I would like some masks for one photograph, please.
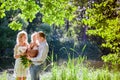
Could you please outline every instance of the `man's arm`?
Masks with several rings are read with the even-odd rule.
[[[45,61],[46,57],[47,59],[48,50],[48,46],[46,46],[48,45],[44,46],[41,50],[40,49],[38,54],[37,57],[31,58],[31,61],[36,61],[41,62]]]

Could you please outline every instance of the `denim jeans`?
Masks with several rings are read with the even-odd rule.
[[[40,77],[41,65],[33,65],[33,63],[30,67],[30,70],[31,80],[40,80],[40,78],[39,75]]]

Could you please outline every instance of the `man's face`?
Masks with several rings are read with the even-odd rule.
[[[42,42],[43,42],[44,38],[39,36],[39,41]]]
[[[39,42],[42,42],[43,41],[43,37],[40,37],[38,33],[37,38]]]

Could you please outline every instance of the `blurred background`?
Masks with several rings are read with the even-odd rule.
[[[119,8],[116,4],[120,3],[120,1],[118,0],[114,0],[106,2],[106,0],[103,3],[102,0],[73,0],[73,5],[77,7],[77,9],[74,14],[77,16],[71,21],[66,18],[65,17],[63,21],[64,23],[63,25],[59,25],[56,21],[54,24],[50,25],[47,23],[43,22],[43,14],[39,12],[35,15],[36,19],[35,17],[32,22],[30,21],[27,22],[19,17],[18,14],[21,13],[19,9],[15,10],[13,10],[5,11],[6,16],[2,18],[0,18],[0,71],[10,68],[13,68],[15,59],[13,57],[13,49],[16,43],[16,39],[17,33],[20,31],[16,30],[13,30],[8,26],[10,22],[16,20],[23,24],[22,29],[23,30],[25,30],[28,34],[28,42],[30,42],[31,34],[36,31],[42,31],[46,34],[47,38],[47,41],[49,45],[49,56],[51,59],[51,55],[55,56],[54,57],[53,61],[66,60],[68,59],[68,55],[70,55],[71,58],[75,58],[79,56],[86,56],[88,60],[91,60],[102,61],[101,57],[110,53],[114,53],[116,49],[119,50],[115,52],[119,52],[120,48],[120,44],[118,44],[120,39],[120,37],[116,37],[115,39],[112,39],[113,35],[108,37],[110,38],[108,39],[106,39],[108,34],[103,34],[109,32],[110,32],[110,30],[108,31],[106,30],[106,26],[110,26],[105,22],[108,20],[113,20],[117,17],[119,21],[120,16],[119,12]],[[90,26],[83,23],[86,23],[81,21],[84,19],[89,19],[92,17],[90,16],[86,16],[86,10],[90,8],[92,9],[92,8],[96,9],[96,15],[101,14],[105,17],[101,19],[99,15],[98,18],[99,19],[95,18],[98,23],[99,23],[97,26],[97,22],[94,25],[94,27],[88,27]],[[103,31],[99,32],[99,34],[92,32],[90,32],[96,35],[90,35],[86,32],[89,30],[96,30],[99,28],[103,29]],[[110,46],[114,43],[113,42],[117,43],[117,44],[114,50],[114,46],[110,47],[100,46],[102,45],[102,44],[107,42],[107,41],[111,43],[110,44]],[[118,25],[118,28],[114,27],[117,29],[116,35],[119,34],[119,29],[120,31],[119,25],[120,24],[114,23]],[[99,6],[97,7],[93,6],[94,3],[98,3]],[[40,1],[38,0],[36,0],[38,5],[41,6]],[[112,31],[114,26],[112,23],[113,26],[107,28],[110,29]],[[118,10],[113,10],[114,8],[118,8]],[[14,28],[17,28],[17,26],[14,26]],[[112,40],[111,42],[108,40],[110,39]],[[93,15],[92,12],[91,10],[91,15]],[[105,29],[106,31],[106,32],[104,31]],[[113,33],[111,32],[111,33],[109,35]],[[105,5],[103,4],[106,3]],[[111,6],[112,8],[109,7]]]

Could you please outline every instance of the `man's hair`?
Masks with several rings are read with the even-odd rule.
[[[39,31],[38,33],[40,37],[46,38],[46,37],[44,33],[45,32]]]

